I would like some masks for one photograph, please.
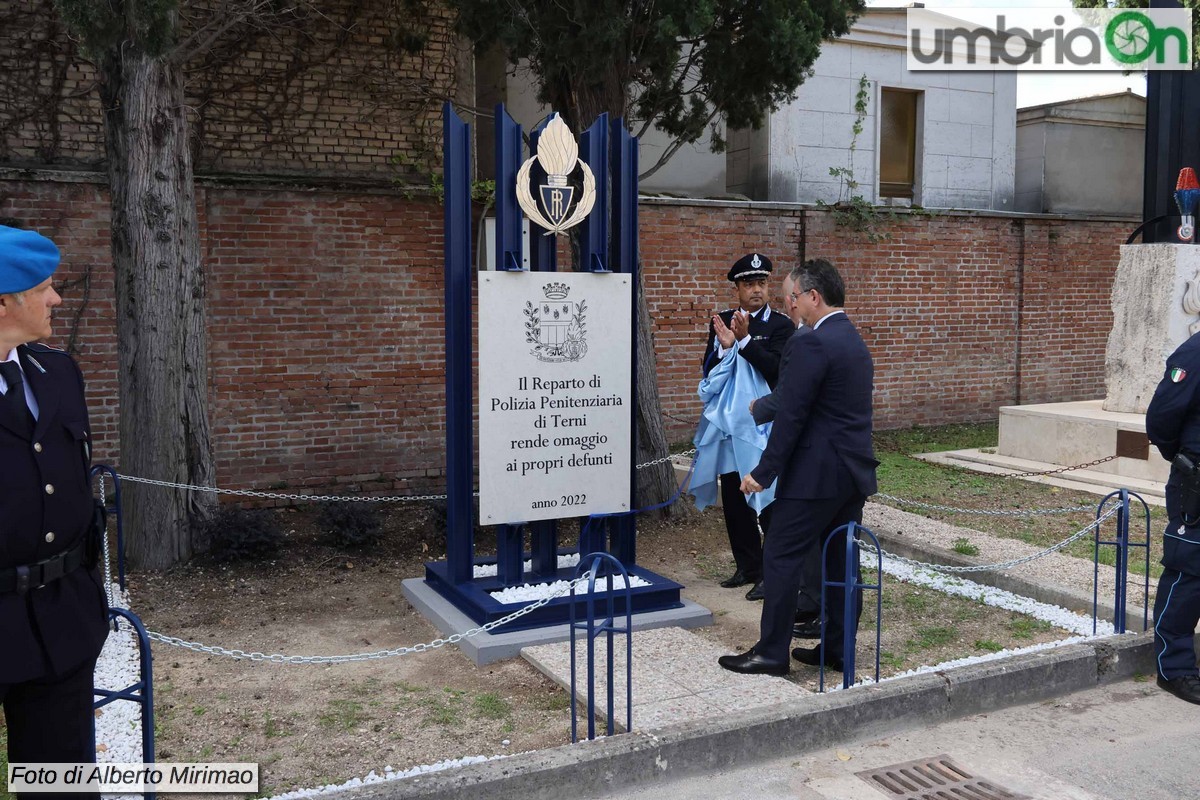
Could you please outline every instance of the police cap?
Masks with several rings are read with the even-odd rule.
[[[728,274],[728,280],[732,281],[761,279],[771,275],[772,265],[770,259],[764,255],[757,253],[752,253],[744,256],[734,263]]]
[[[0,225],[0,294],[18,293],[36,287],[52,275],[61,260],[57,246],[47,238],[38,233]]]

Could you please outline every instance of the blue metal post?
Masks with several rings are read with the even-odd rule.
[[[455,584],[467,583],[473,579],[473,418],[471,300],[471,179],[469,126],[458,117],[449,102],[444,105],[444,217],[446,361],[447,495],[447,562],[450,581]]]
[[[840,586],[843,590],[843,688],[848,688],[856,682],[856,648],[858,628],[858,594],[865,589],[876,591],[877,603],[876,614],[875,681],[879,681],[880,667],[882,616],[882,551],[875,533],[852,521],[831,532],[822,544],[820,554],[822,567],[820,596],[821,640],[818,647],[819,669],[819,691],[824,691],[826,649],[825,644],[828,617],[827,588]],[[859,535],[866,535],[877,552],[877,580],[875,584],[865,584],[859,576],[859,547],[857,543]],[[845,568],[841,581],[830,580],[825,567],[828,550],[831,545],[845,547]],[[844,544],[834,542],[840,533],[846,536]]]
[[[581,270],[595,272],[609,271],[608,162],[609,155],[608,142],[608,113],[602,113],[580,137],[581,159],[588,164],[596,180],[596,195],[593,210],[580,225]]]
[[[134,629],[138,639],[139,657],[139,681],[131,685],[118,690],[94,689],[93,694],[102,699],[93,701],[93,709],[99,709],[119,699],[141,704],[142,715],[142,763],[155,763],[155,758],[152,651],[147,633],[140,619],[133,613],[121,608],[110,608],[109,613],[110,619],[115,626],[120,618],[125,619]],[[156,793],[148,790],[142,795],[149,800],[153,800]]]
[[[1119,634],[1126,632],[1127,583],[1128,572],[1129,516],[1129,493],[1127,489],[1120,489],[1120,508],[1117,514],[1117,527],[1114,600],[1114,631]]]
[[[117,537],[117,557],[119,585],[122,591],[126,591],[125,549],[123,527],[123,521],[120,478],[118,474],[111,466],[104,464],[97,464],[91,468],[89,477],[94,480],[98,474],[102,482],[105,475],[111,477],[113,486],[112,498],[109,502],[107,491],[105,501],[106,511],[115,516]]]
[[[546,580],[552,580],[556,577],[558,568],[558,533],[556,520],[540,520],[531,524],[531,571],[534,576]],[[531,270],[539,272],[557,272],[557,236],[545,235],[546,231],[530,220],[530,244]],[[541,131],[544,127],[544,123],[531,133],[531,146],[535,151]],[[541,169],[536,164],[530,174],[534,183],[538,183],[537,176]]]
[[[606,699],[607,715],[606,733],[610,736],[615,732],[615,678],[613,633],[624,633],[626,638],[626,731],[632,731],[632,600],[629,574],[619,560],[605,552],[594,552],[582,557],[575,573],[575,579],[590,571],[586,603],[587,619],[585,623],[576,623],[575,589],[571,590],[570,622],[572,741],[578,741],[577,721],[578,705],[577,695],[576,630],[585,630],[588,643],[588,739],[595,739],[595,637],[602,633],[606,634],[608,648],[607,663],[608,694]],[[605,578],[607,587],[606,618],[597,627],[595,605],[595,583],[602,566],[608,566]],[[618,572],[624,580],[625,627],[615,625],[615,600],[614,581]]]
[[[632,371],[631,382],[630,414],[633,422],[631,429],[630,452],[637,455],[637,429],[639,414],[637,400],[638,327],[638,299],[640,291],[638,243],[638,141],[626,130],[622,117],[612,121],[610,134],[612,191],[611,213],[614,247],[609,266],[613,271],[630,274],[632,284],[631,317],[632,325],[630,362]],[[622,563],[631,566],[636,564],[636,517],[631,514],[618,517],[613,524],[613,539],[611,550]],[[637,469],[633,465],[630,475],[629,497],[632,508],[636,502]]]

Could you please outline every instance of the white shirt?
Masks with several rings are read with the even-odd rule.
[[[768,321],[771,313],[770,305],[765,305],[760,309],[761,317],[757,317],[751,313],[739,308],[743,313],[747,313],[750,317],[759,319],[764,322]],[[750,343],[752,338],[749,333],[735,343],[735,347],[730,349],[739,349],[745,347]],[[719,340],[714,335],[714,342],[716,349],[718,359],[722,359],[727,351],[721,344]]]
[[[830,312],[824,316],[814,324],[812,328],[814,331],[822,325],[824,321],[837,314],[845,314],[844,310],[838,309]]]
[[[39,417],[39,407],[35,396],[34,396],[27,380],[23,380],[23,386],[26,403],[32,413],[35,420]],[[10,361],[16,363],[18,368],[24,377],[24,372],[21,366],[18,356],[18,351],[14,347],[2,361],[6,362]],[[1,374],[0,376],[0,394],[8,395],[7,394],[9,388],[7,382]]]

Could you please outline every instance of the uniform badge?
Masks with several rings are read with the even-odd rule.
[[[1186,379],[1187,371],[1179,367],[1173,367],[1169,373],[1170,380],[1174,383],[1179,383]]]

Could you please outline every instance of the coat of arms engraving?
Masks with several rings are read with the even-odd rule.
[[[536,300],[527,300],[524,307],[526,342],[535,345],[529,352],[539,360],[548,363],[573,362],[581,360],[587,352],[586,331],[587,300],[571,301],[568,297],[571,288],[560,282],[549,282],[542,287],[543,298]]]

